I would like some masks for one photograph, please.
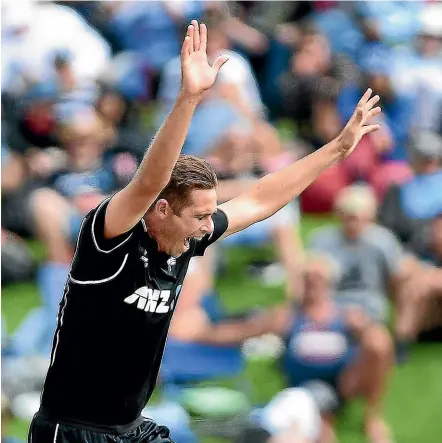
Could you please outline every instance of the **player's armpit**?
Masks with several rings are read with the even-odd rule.
[[[266,218],[258,203],[246,195],[242,195],[220,205],[219,208],[225,213],[228,220],[228,227],[220,239],[222,239],[230,235],[245,229],[251,225]]]
[[[108,254],[117,250],[121,250],[122,246],[128,243],[133,233],[128,230],[126,232],[110,237],[105,237],[105,225],[109,207],[112,201],[111,197],[108,197],[84,218],[81,231],[90,232],[90,236],[85,237],[91,239],[91,243],[98,252]]]
[[[104,237],[108,239],[114,238],[131,230],[143,217],[151,205],[162,191],[162,187],[152,184],[151,186],[141,184],[138,180],[134,179],[127,186],[112,197],[107,207],[106,212],[104,228]]]

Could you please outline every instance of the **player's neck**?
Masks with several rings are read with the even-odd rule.
[[[156,244],[159,252],[164,252],[162,247],[160,245],[164,244],[163,243],[162,238],[164,237],[158,224],[154,217],[147,214],[145,218],[145,219],[147,234]]]

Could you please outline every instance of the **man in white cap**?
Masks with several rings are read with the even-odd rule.
[[[335,209],[340,221],[339,225],[320,228],[312,234],[309,243],[309,247],[315,250],[325,252],[333,256],[341,266],[343,272],[336,286],[336,302],[340,305],[346,307],[354,305],[362,308],[373,319],[380,322],[386,322],[388,315],[388,305],[389,291],[392,287],[396,290],[402,284],[405,274],[406,255],[400,243],[391,231],[374,223],[377,209],[376,197],[370,187],[363,185],[353,185],[341,191],[336,200]]]

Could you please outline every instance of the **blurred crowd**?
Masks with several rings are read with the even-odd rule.
[[[28,418],[38,405],[38,394],[47,367],[58,308],[83,216],[105,198],[129,183],[152,137],[176,99],[180,89],[180,45],[188,22],[195,17],[209,26],[208,58],[213,61],[221,52],[231,57],[196,112],[183,152],[207,158],[219,174],[219,202],[229,200],[260,178],[319,148],[339,134],[364,90],[370,86],[382,99],[381,130],[366,136],[352,156],[327,170],[303,194],[272,217],[224,240],[203,258],[194,259],[182,291],[164,361],[163,383],[175,386],[177,379],[191,381],[182,352],[200,362],[201,379],[221,375],[236,365],[236,349],[260,348],[257,337],[270,340],[267,347],[278,351],[288,389],[251,415],[235,438],[242,443],[327,443],[335,441],[333,418],[341,403],[358,395],[366,399],[365,432],[371,443],[390,443],[394,439],[382,417],[381,406],[393,365],[406,362],[408,345],[427,336],[441,340],[442,314],[442,5],[431,1],[373,1],[233,2],[184,0],[180,1],[50,2],[2,2],[2,46],[1,85],[2,287],[23,281],[36,280],[42,305],[30,311],[9,337],[2,318],[2,415],[15,406],[16,414]],[[285,283],[285,302],[271,309],[231,316],[224,311],[214,282],[224,275],[226,250],[233,246],[252,246],[273,243],[278,262],[251,263],[248,271],[262,286]],[[175,439],[181,443],[198,441],[180,412],[172,394],[163,407],[148,413],[176,418]],[[314,231],[303,246],[298,230],[303,216],[310,213],[335,214],[338,223]],[[37,265],[28,248],[28,239],[34,239],[44,246],[45,259]]]

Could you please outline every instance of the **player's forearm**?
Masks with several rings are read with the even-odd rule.
[[[272,215],[281,208],[296,197],[316,179],[321,173],[340,159],[341,155],[339,140],[335,139],[317,151],[297,161],[291,165],[275,173],[269,174],[258,181],[249,192],[249,196],[259,210],[259,219],[262,220]]]
[[[160,190],[166,186],[170,179],[172,171],[180,154],[189,130],[190,124],[196,108],[199,101],[198,97],[193,97],[180,94],[172,110],[155,136],[134,178],[141,185],[151,188],[157,188]]]

